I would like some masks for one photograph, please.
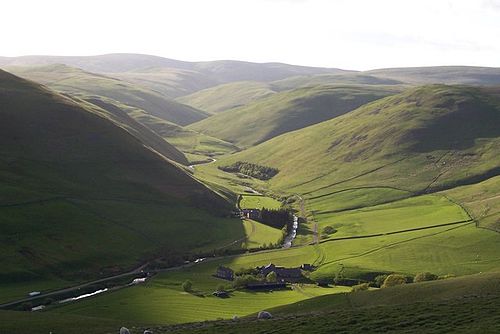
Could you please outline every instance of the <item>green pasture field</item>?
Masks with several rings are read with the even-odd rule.
[[[241,199],[239,204],[242,209],[252,209],[250,208],[259,209],[265,208],[268,209],[278,209],[282,206],[281,202],[273,198],[265,196],[257,195],[241,195]]]
[[[277,243],[282,238],[283,234],[281,230],[266,225],[253,220],[243,220],[243,224],[247,238],[242,244],[242,248],[250,249],[253,248],[259,248],[265,245],[269,245]]]

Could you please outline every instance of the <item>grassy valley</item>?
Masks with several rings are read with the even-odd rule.
[[[37,57],[0,59],[0,64],[45,86],[0,71],[0,181],[0,261],[4,269],[0,275],[0,303],[20,299],[30,291],[48,291],[129,271],[144,263],[144,282],[129,285],[128,275],[119,285],[102,284],[110,289],[95,296],[61,304],[53,302],[40,312],[0,311],[0,319],[14,319],[18,326],[2,320],[0,330],[30,333],[63,332],[90,321],[85,333],[112,333],[124,325],[137,334],[151,327],[155,333],[331,333],[496,332],[498,319],[500,252],[500,98],[495,69],[464,67],[408,68],[357,72],[269,63],[260,64],[236,61],[184,62],[158,57],[125,54],[90,57]],[[287,222],[279,226],[265,219],[282,213]],[[271,311],[273,319],[256,321],[258,311]],[[390,274],[400,277],[396,287],[387,287]],[[263,271],[270,264],[277,265],[273,276]],[[419,275],[433,281],[413,283]],[[440,83],[479,84],[484,86],[446,85]],[[278,277],[280,269],[292,276]],[[230,270],[231,278],[219,275]]]
[[[227,165],[237,161],[247,161],[279,169],[279,173],[269,181],[269,187],[288,192],[296,192],[315,198],[338,195],[340,191],[375,190],[381,188],[388,192],[399,193],[409,192],[413,193],[430,192],[463,184],[471,183],[494,176],[498,173],[498,138],[499,104],[496,92],[479,88],[436,85],[413,89],[367,104],[356,110],[328,121],[280,136],[217,163]]]

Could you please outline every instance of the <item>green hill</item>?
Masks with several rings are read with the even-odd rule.
[[[180,97],[177,101],[214,114],[237,107],[246,105],[256,100],[267,97],[275,93],[270,87],[269,83],[244,81],[245,82],[237,82],[220,85],[202,90],[186,96]]]
[[[134,84],[149,88],[154,91],[158,92],[171,99],[190,94],[194,92],[218,85],[218,81],[214,78],[194,70],[180,68],[162,67],[153,67],[134,71],[122,72],[106,72],[106,75]]]
[[[142,122],[140,118],[135,118],[134,112],[128,111],[131,109],[141,114],[145,116],[148,114],[141,110],[137,111],[137,109],[125,106],[111,100],[99,97],[92,97],[85,100],[74,98],[72,98],[80,103],[90,103],[103,109],[108,112],[109,117],[117,124],[124,127],[131,132],[142,142],[149,147],[168,158],[176,162],[187,165],[188,161],[184,155],[176,148],[150,129],[147,125]],[[171,123],[173,126],[181,128],[181,127]]]
[[[500,121],[500,104],[497,90],[468,87],[433,85],[409,90],[397,95],[378,100],[337,118],[303,129],[285,134],[219,162],[220,166],[238,161],[247,161],[279,169],[279,173],[269,181],[269,186],[289,192],[296,192],[312,196],[327,196],[341,190],[373,187],[385,187],[418,193],[433,191],[476,182],[498,175],[500,166],[499,153],[500,129],[497,125]],[[202,122],[193,126],[198,127]]]
[[[430,84],[434,83],[449,84],[484,85],[500,85],[500,68],[464,66],[436,66],[434,67],[417,67],[380,69],[362,72],[363,74],[376,76],[377,77],[401,81],[414,84]]]
[[[256,315],[235,321],[220,321],[172,327],[154,328],[154,332],[165,333],[299,333],[307,332],[326,333],[338,332],[343,333],[460,333],[495,333],[500,330],[498,313],[500,297],[500,276],[497,272],[446,280],[407,285],[371,291],[343,294],[326,295],[309,299],[285,306],[269,309],[274,319],[256,321]]]
[[[298,88],[299,87],[322,85],[345,85],[349,84],[356,85],[398,85],[403,84],[403,82],[396,80],[385,78],[375,76],[357,72],[351,72],[353,73],[339,74],[324,74],[304,76],[296,76],[277,81],[272,82],[271,85],[274,90],[280,91]]]
[[[332,68],[324,68],[300,66],[278,63],[255,63],[240,61],[227,60],[200,62],[189,62],[148,55],[136,54],[108,54],[95,56],[34,56],[12,57],[0,57],[0,66],[24,66],[62,64],[83,69],[87,71],[99,73],[107,73],[113,77],[117,77],[131,83],[137,83],[142,86],[161,93],[170,98],[186,95],[202,89],[220,84],[238,81],[260,81],[267,82],[283,79],[292,76],[322,74],[337,74],[351,72]]]
[[[110,113],[94,105],[62,96],[39,85],[0,71],[0,137],[2,144],[0,148],[0,243],[2,271],[0,275],[0,294],[2,301],[13,299],[33,290],[44,290],[120,271],[151,258],[161,256],[170,259],[183,253],[225,245],[245,235],[240,221],[222,218],[230,208],[229,204],[159,152],[162,147],[163,152],[179,154],[166,144],[147,144],[157,139],[152,134],[146,135],[146,129],[136,125],[122,113]]]
[[[8,67],[9,71],[24,78],[29,79],[48,86],[48,87],[57,91],[85,97],[100,96],[112,99],[129,106],[140,108],[152,115],[171,122],[181,125],[186,125],[200,120],[207,117],[207,114],[201,111],[171,100],[159,93],[150,89],[113,78],[105,75],[92,73],[82,70],[59,64],[40,66],[28,67]]]
[[[318,86],[303,88],[271,95],[242,107],[226,111],[191,125],[189,128],[236,144],[241,147],[246,147],[261,143],[283,133],[299,129],[337,117],[354,109],[368,102],[393,94],[397,92],[396,88],[353,86]]]
[[[186,165],[190,162],[203,161],[210,157],[232,153],[239,150],[236,146],[222,140],[193,131],[151,115],[140,109],[124,105],[112,100],[100,97],[86,98],[86,100],[114,114],[125,114],[132,118],[136,121],[156,134],[154,140],[164,142],[166,145],[173,146],[184,153],[188,159],[174,160]]]

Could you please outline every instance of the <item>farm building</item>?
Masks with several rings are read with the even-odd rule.
[[[216,272],[213,276],[218,278],[227,280],[231,281],[234,280],[234,271],[231,269],[227,267],[221,266],[219,266],[216,271]]]
[[[275,272],[277,277],[278,282],[283,282],[294,283],[298,282],[303,279],[301,268],[288,268],[276,266],[273,264],[268,264],[267,266],[257,267],[261,275],[266,276],[271,272]]]
[[[244,218],[253,219],[259,219],[261,214],[261,211],[258,209],[243,209],[242,212],[242,214]]]

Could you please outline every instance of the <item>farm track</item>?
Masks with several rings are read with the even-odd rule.
[[[320,244],[329,242],[345,240],[362,239],[377,237],[398,234],[412,232],[430,229],[448,226],[463,224],[469,224],[475,222],[471,219],[467,219],[469,220],[464,220],[460,221],[429,226],[406,229],[383,233],[379,233],[367,235],[355,236],[342,237],[338,238],[333,238],[325,240],[319,242]]]
[[[84,283],[78,285],[57,290],[41,294],[37,296],[26,298],[21,299],[13,301],[6,303],[0,304],[0,309],[16,305],[21,303],[28,302],[48,297],[66,293],[70,292],[93,285],[113,280],[124,277],[136,275],[138,274],[150,264],[146,263],[130,271],[116,275]]]

